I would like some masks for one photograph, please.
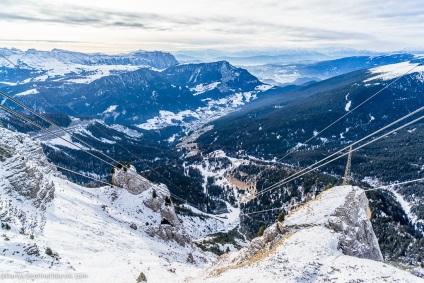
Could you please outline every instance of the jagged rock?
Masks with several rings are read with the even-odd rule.
[[[131,165],[128,168],[125,164],[124,167],[119,169],[120,168],[115,168],[115,172],[112,175],[112,184],[116,186],[122,187],[126,189],[131,193],[137,195],[143,192],[148,189],[152,186],[150,182],[146,179],[138,174],[135,167]]]
[[[277,222],[266,229],[261,237],[254,238],[244,252],[235,257],[232,262],[234,264],[240,264],[248,260],[260,251],[266,249],[270,249],[282,236]]]
[[[9,221],[14,223],[18,229],[27,233],[36,230],[41,231],[44,224],[44,218],[43,214],[47,206],[53,200],[55,188],[50,179],[51,176],[59,176],[61,175],[52,164],[48,162],[39,143],[35,141],[28,135],[12,132],[9,130],[0,127],[0,192],[0,218],[4,221]],[[36,210],[28,210],[26,206],[28,204],[36,208]]]
[[[164,272],[156,277],[173,279],[177,277],[179,283],[183,273],[175,272],[170,277],[167,271],[171,260],[179,262],[178,266],[188,266],[186,260],[191,252],[196,262],[192,269],[203,265],[204,253],[191,243],[190,239],[176,216],[172,202],[166,204],[165,199],[170,197],[170,191],[163,185],[155,185],[149,182],[141,184],[149,187],[138,188],[128,178],[124,187],[104,186],[96,188],[87,188],[68,181],[46,160],[39,145],[28,136],[14,133],[1,127],[0,132],[0,221],[3,226],[3,245],[0,263],[0,269],[18,274],[23,270],[34,273],[83,271],[88,273],[90,278],[97,282],[120,281],[129,282],[134,279],[133,270],[142,263],[146,266],[148,274]],[[45,251],[46,247],[52,247],[47,256]],[[161,220],[166,218],[168,224],[161,224]],[[154,198],[153,190],[158,191]],[[208,255],[208,260],[215,257]],[[100,262],[92,259],[101,258]],[[145,233],[154,237],[150,239]],[[104,266],[115,266],[111,269]]]
[[[193,264],[195,264],[195,261],[192,253],[189,253],[187,258],[187,262]]]
[[[278,223],[274,224],[265,230],[263,236],[254,239],[249,246],[237,252],[224,255],[203,275],[188,282],[360,282],[420,282],[419,278],[382,262],[381,253],[370,222],[367,216],[368,202],[364,191],[357,187],[343,186],[333,188],[323,192],[318,197],[295,210],[292,214],[288,215],[282,225]]]
[[[281,233],[278,227],[278,223],[276,223],[265,229],[264,233],[262,237],[262,240],[264,244],[268,243],[274,240],[277,236],[281,234]]]
[[[36,245],[38,244],[34,244],[32,245],[28,246],[30,247],[25,248],[25,252],[29,255],[33,255],[38,256],[40,255],[40,251],[38,246]]]
[[[342,250],[344,254],[362,258],[365,258],[379,261],[383,261],[383,257],[379,247],[378,241],[374,233],[371,222],[368,220],[367,211],[369,209],[368,200],[363,190],[354,190],[346,196],[346,200],[344,205],[336,209],[328,224],[328,226],[336,232],[340,233],[339,242],[339,246]]]
[[[187,244],[191,244],[191,241],[189,237],[186,233],[183,233],[180,229],[176,229],[176,228],[170,225],[161,225],[156,229],[155,230],[155,234],[159,236],[161,238],[168,241],[174,241],[181,245],[181,246],[185,246]]]
[[[170,241],[174,241],[181,245],[191,244],[191,240],[178,219],[173,206],[166,203],[166,198],[170,198],[170,193],[165,185],[160,185],[154,186],[151,182],[139,175],[138,175],[134,166],[126,167],[120,169],[116,169],[112,176],[112,183],[117,186],[124,188],[129,192],[135,195],[145,194],[147,197],[143,200],[143,204],[155,212],[159,212],[161,219],[165,219],[170,225],[163,223],[156,227],[149,225],[146,231],[150,236],[156,235],[165,240]]]

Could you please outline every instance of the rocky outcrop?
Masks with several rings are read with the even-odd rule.
[[[358,187],[346,186],[340,186],[323,192],[315,199],[300,207],[287,216],[283,223],[276,223],[267,228],[262,236],[254,239],[249,246],[237,252],[223,255],[217,263],[205,272],[203,276],[192,278],[187,282],[420,282],[419,278],[382,262],[382,256],[368,216],[368,201],[364,191]]]
[[[340,234],[339,241],[339,246],[343,253],[347,255],[379,261],[383,261],[383,257],[379,247],[378,241],[374,233],[372,225],[367,214],[369,210],[368,200],[363,190],[355,189],[347,195],[344,205],[336,209],[333,215],[329,220],[328,225],[332,230]]]
[[[34,141],[30,136],[23,134],[15,133],[0,127],[0,218],[2,222],[14,223],[14,227],[21,229],[25,233],[32,233],[36,230],[42,230],[44,221],[43,213],[48,205],[54,197],[54,185],[50,180],[50,176],[59,176],[60,174],[53,165],[48,162],[39,143]]]
[[[169,192],[166,186],[162,185],[159,187],[150,189],[152,197],[147,199],[143,202],[145,206],[160,214],[161,220],[161,224],[155,227],[151,227],[148,232],[151,236],[156,235],[165,240],[174,241],[183,246],[191,243],[191,239],[185,231],[175,212],[172,202],[168,202],[171,200]],[[158,190],[160,187],[160,191]]]
[[[135,167],[131,165],[123,164],[118,166],[122,168],[113,168],[114,171],[112,175],[112,183],[116,186],[123,187],[129,192],[133,194],[137,195],[143,192],[151,187],[151,183],[146,179],[138,174]]]
[[[176,215],[169,191],[165,185],[155,185],[143,177],[137,174],[135,167],[131,165],[125,165],[121,168],[115,168],[112,177],[112,183],[117,186],[122,187],[132,194],[137,195],[142,194],[148,196],[143,200],[143,204],[148,208],[159,214],[161,218],[160,224],[156,226],[149,226],[146,231],[151,236],[157,236],[168,241],[174,241],[183,246],[191,243],[190,237],[188,236]]]

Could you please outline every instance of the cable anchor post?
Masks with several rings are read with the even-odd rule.
[[[348,158],[346,166],[344,178],[343,183],[343,185],[349,185],[351,172],[351,168],[352,150],[352,146],[350,146],[349,151]]]

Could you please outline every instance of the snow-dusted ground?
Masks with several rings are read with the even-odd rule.
[[[216,88],[222,82],[213,82],[213,83],[205,85],[204,84],[200,84],[195,87],[189,89],[192,91],[195,92],[193,95],[199,95],[208,91],[210,91]]]
[[[84,120],[77,118],[71,117],[72,122],[66,129],[70,132],[74,134],[80,134],[94,139],[100,142],[110,144],[115,144],[117,141],[103,138],[99,138],[94,135],[86,128],[92,125],[98,123],[102,125],[123,133],[130,139],[134,139],[141,138],[143,135],[139,132],[122,125],[117,124],[107,125],[101,120],[95,119],[88,120]],[[44,143],[54,148],[58,146],[66,147],[77,150],[81,149],[77,147],[66,141],[71,141],[87,151],[88,147],[82,144],[77,141],[73,140],[69,134],[57,131],[57,127],[52,126],[48,129],[52,132],[56,133],[60,138],[49,133],[44,131],[39,132],[36,137],[37,138]]]
[[[188,282],[306,282],[424,282],[420,278],[382,262],[345,255],[340,248],[340,241],[342,234],[347,232],[355,234],[355,230],[350,231],[349,229],[356,229],[357,233],[365,232],[360,229],[366,229],[362,225],[368,221],[363,200],[365,195],[363,190],[349,186],[336,187],[322,193],[317,199],[306,204],[288,216],[284,222],[282,229],[287,231],[274,241],[271,246],[266,246],[254,252],[259,240],[268,243],[273,239],[269,234],[252,242],[252,247],[224,255],[216,265],[209,269],[199,277],[192,277]],[[335,232],[328,223],[338,223],[344,219],[340,217],[348,207],[361,210],[356,212],[352,211],[346,215],[355,214],[352,218],[359,225],[354,228],[340,224],[344,231]],[[355,240],[359,246],[361,240]]]
[[[163,217],[145,204],[152,199],[152,187],[136,195],[130,194],[127,190],[115,187],[85,188],[63,179],[46,160],[39,145],[28,136],[13,134],[4,128],[1,143],[6,149],[2,154],[0,173],[0,203],[2,224],[9,215],[15,220],[9,220],[12,229],[2,228],[3,248],[0,252],[0,275],[42,275],[73,276],[71,282],[76,282],[76,275],[85,278],[85,282],[134,282],[142,271],[150,282],[249,282],[349,282],[349,280],[369,282],[422,282],[419,278],[380,262],[344,255],[340,249],[340,239],[347,235],[351,236],[347,241],[358,241],[355,233],[372,232],[367,225],[366,199],[362,189],[347,186],[334,188],[324,192],[315,200],[306,204],[287,217],[283,228],[288,230],[275,245],[264,253],[254,254],[248,261],[235,265],[230,261],[236,258],[238,251],[225,255],[218,264],[218,269],[203,270],[216,260],[216,255],[204,252],[187,242],[181,245],[171,240],[166,241],[148,232],[151,226],[157,227]],[[39,190],[36,196],[27,195],[15,184],[31,185],[20,179],[10,188],[10,182],[19,174],[29,180],[42,178],[48,190],[54,190],[54,197],[46,198]],[[231,212],[224,215],[203,215],[216,220],[220,220],[222,229],[230,229],[237,224],[239,211],[227,205]],[[19,227],[25,219],[26,223],[23,227],[35,227],[20,234]],[[41,199],[45,200],[45,210],[34,205]],[[45,254],[47,247],[52,248],[53,256]],[[330,224],[343,228],[336,233]],[[364,245],[352,245],[352,249],[362,249]],[[192,221],[191,225],[203,225],[201,221]],[[51,282],[51,280],[37,279],[36,282]],[[196,215],[203,213],[189,207]],[[223,152],[214,152],[218,156],[225,156]],[[208,234],[200,232],[197,236],[202,237]],[[21,278],[8,282],[22,282]],[[198,231],[187,231],[196,236]],[[351,217],[347,223],[343,217]]]
[[[224,213],[215,215],[206,213],[199,210],[189,205],[185,205],[185,207],[191,210],[197,216],[192,216],[180,215],[179,218],[188,233],[189,233],[193,240],[201,240],[209,235],[214,234],[221,232],[225,233],[235,228],[239,225],[240,221],[239,217],[240,213],[240,209],[232,207],[229,203],[226,203],[227,207],[228,213]]]
[[[142,202],[145,195],[136,196],[132,195],[125,190],[107,187],[99,188],[87,188],[79,186],[59,178],[52,178],[56,188],[54,201],[45,213],[46,223],[43,232],[35,236],[34,241],[18,233],[8,232],[4,233],[10,238],[6,246],[10,252],[22,250],[20,254],[0,254],[0,271],[7,273],[63,273],[84,274],[88,276],[87,282],[135,282],[140,272],[144,273],[150,282],[181,282],[185,276],[195,274],[216,256],[201,252],[193,246],[182,247],[174,242],[166,242],[155,237],[150,237],[141,229],[135,230],[129,227],[132,222],[139,227],[144,226],[146,222],[160,222],[160,217],[148,209],[140,211],[143,207]],[[24,254],[21,247],[34,242],[43,249],[50,247],[61,259],[56,262],[44,254],[44,259],[33,258],[29,259]],[[189,253],[193,254],[196,263],[187,263]],[[111,202],[111,193],[116,193],[117,201]]]
[[[370,77],[363,82],[367,82],[377,80],[383,80],[383,81],[397,78],[403,75],[409,71],[416,65],[417,67],[410,72],[415,73],[420,73],[424,72],[424,66],[417,66],[419,63],[403,62],[402,63],[392,64],[374,68],[368,70],[375,76]]]
[[[15,96],[24,96],[33,94],[37,94],[39,93],[37,89],[32,89],[19,93],[15,94]]]
[[[168,111],[160,111],[160,115],[147,120],[147,122],[138,125],[138,127],[147,130],[155,130],[174,125],[181,125],[184,132],[196,131],[206,124],[212,121],[237,110],[240,106],[255,100],[260,93],[268,90],[274,86],[263,85],[256,87],[255,91],[235,93],[224,98],[218,99],[219,100],[206,99],[208,105],[205,107],[200,107],[194,111],[186,110],[175,113]],[[207,87],[202,86],[202,88],[198,87],[195,91],[199,94],[209,90],[211,90],[206,88],[210,86],[209,84]],[[195,118],[195,121],[186,122],[182,120],[189,117]]]

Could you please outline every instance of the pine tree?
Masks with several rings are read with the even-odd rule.
[[[283,222],[285,219],[285,213],[283,209],[279,214],[277,219],[279,222]]]
[[[259,228],[259,230],[257,234],[258,237],[261,237],[263,235],[265,228],[266,227],[262,226]]]
[[[45,251],[46,254],[50,256],[54,255],[53,254],[53,252],[50,247],[47,247]]]
[[[137,279],[136,280],[137,283],[146,282],[147,282],[147,279],[144,273],[142,272],[141,271]]]

